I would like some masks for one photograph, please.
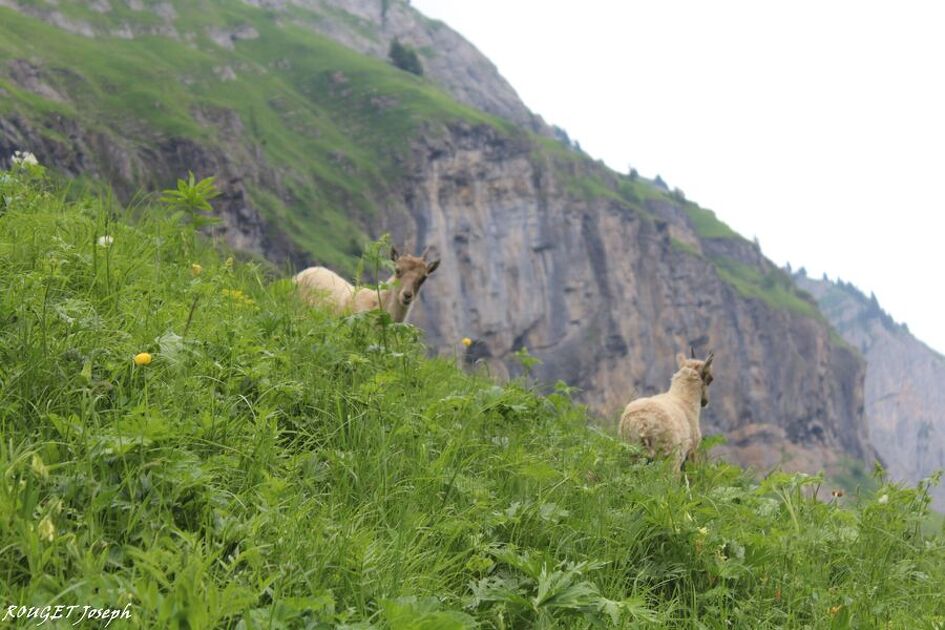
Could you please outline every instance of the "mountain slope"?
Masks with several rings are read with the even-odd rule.
[[[397,177],[400,148],[417,129],[446,119],[504,124],[475,110],[463,107],[418,78],[358,54],[291,24],[282,25],[266,12],[240,2],[175,4],[173,25],[182,24],[193,30],[127,38],[111,34],[100,36],[80,18],[118,21],[156,19],[150,11],[99,14],[82,3],[61,3],[55,12],[24,9],[24,14],[3,9],[0,44],[5,76],[1,148],[6,156],[25,145],[68,173],[102,177],[126,197],[142,187],[152,189],[189,169],[218,175],[225,188],[220,206],[229,242],[275,259],[302,258],[315,251],[321,260],[346,269],[360,252],[365,226],[377,212],[389,179]],[[68,25],[73,35],[25,14],[39,12],[46,21]],[[220,45],[220,33],[233,31],[240,45]],[[68,8],[80,17],[61,17]]]
[[[426,292],[414,320],[427,330],[429,343],[444,349],[465,335],[477,339],[469,358],[485,360],[500,375],[514,352],[524,347],[545,362],[535,373],[545,381],[563,380],[586,391],[583,398],[599,412],[612,416],[632,397],[664,390],[674,369],[674,353],[694,345],[699,352],[716,351],[721,373],[713,387],[713,401],[702,418],[709,431],[729,434],[731,444],[722,451],[739,461],[767,468],[781,462],[807,471],[838,463],[839,453],[867,461],[873,453],[860,423],[863,370],[858,356],[836,340],[814,305],[795,292],[789,278],[763,257],[754,245],[730,231],[709,212],[632,181],[605,172],[564,152],[549,152],[544,160],[533,160],[528,147],[504,141],[488,129],[456,130],[448,140],[427,143],[415,148],[415,172],[404,190],[415,219],[405,232],[417,234],[419,243],[446,244],[437,289]]]
[[[510,84],[499,74],[494,65],[468,42],[442,22],[428,19],[405,2],[370,0],[307,0],[295,4],[316,12],[318,17],[301,22],[319,33],[360,52],[382,59],[387,59],[390,42],[395,38],[415,48],[421,56],[425,74],[458,101],[510,121],[521,127],[546,134],[551,132],[540,118],[525,107]],[[293,12],[283,5],[281,16],[285,19],[294,19]]]
[[[813,279],[799,272],[794,277],[799,286],[814,295],[823,311],[846,341],[858,349],[867,360],[865,387],[865,414],[873,442],[893,478],[913,484],[945,467],[945,387],[945,358],[912,336],[905,326],[896,324],[880,307],[875,297],[869,298],[849,284]],[[945,510],[945,488],[940,486],[931,490],[938,510]]]
[[[766,467],[791,458],[787,465],[809,470],[873,457],[862,415],[863,361],[834,335],[814,304],[796,291],[788,277],[708,211],[649,182],[616,174],[572,148],[514,123],[519,115],[479,99],[501,79],[489,76],[476,88],[489,66],[473,55],[420,50],[429,63],[440,54],[459,66],[430,74],[457,97],[507,115],[510,120],[461,104],[435,82],[414,76],[325,38],[328,32],[344,42],[360,32],[361,46],[379,55],[391,34],[422,45],[421,33],[446,32],[399,2],[387,2],[388,23],[363,2],[73,2],[6,2],[0,9],[0,158],[25,147],[69,174],[106,179],[125,200],[138,190],[166,187],[191,168],[200,176],[217,175],[224,193],[216,208],[225,222],[219,233],[234,247],[298,265],[317,260],[351,274],[366,240],[388,230],[406,248],[439,245],[445,262],[422,294],[415,316],[436,352],[453,354],[461,337],[475,338],[469,361],[481,359],[495,375],[517,370],[514,354],[525,346],[545,362],[535,373],[547,383],[565,379],[599,413],[610,417],[633,396],[666,388],[677,351],[715,349],[719,373],[704,421],[708,432],[723,431],[732,438],[727,453],[742,462]],[[459,88],[449,84],[464,74],[466,62],[480,68]],[[509,105],[515,96],[497,88]]]
[[[926,502],[923,492],[887,484],[847,506],[806,496],[821,478],[774,474],[760,484],[731,465],[704,462],[688,468],[689,485],[588,424],[585,410],[562,388],[543,398],[522,381],[500,386],[426,355],[416,329],[367,314],[340,319],[301,304],[288,281],[264,277],[261,264],[238,262],[179,222],[172,207],[146,207],[128,211],[107,200],[53,187],[37,166],[0,170],[0,516],[0,592],[5,596],[4,623],[16,628],[43,625],[41,602],[77,607],[76,616],[53,625],[77,624],[84,605],[129,613],[121,628],[249,628],[700,627],[860,627],[933,627],[945,620],[945,538],[921,534]]]

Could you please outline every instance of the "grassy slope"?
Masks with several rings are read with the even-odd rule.
[[[408,140],[422,127],[427,134],[444,122],[458,120],[489,125],[521,135],[507,123],[456,103],[431,83],[354,52],[302,28],[277,24],[272,13],[238,1],[203,0],[172,3],[178,15],[173,24],[182,36],[192,34],[193,42],[151,36],[129,40],[107,37],[92,39],[73,35],[0,7],[0,63],[13,58],[40,59],[57,77],[53,85],[76,100],[72,104],[56,103],[4,85],[12,97],[0,101],[0,113],[12,110],[35,120],[58,113],[81,121],[84,127],[139,137],[141,133],[183,136],[208,145],[227,141],[193,119],[194,108],[227,108],[238,112],[248,137],[240,141],[260,144],[270,164],[284,174],[291,199],[281,199],[264,189],[249,190],[254,203],[289,234],[299,248],[350,274],[365,237],[353,217],[370,217],[391,181],[399,177],[398,164]],[[645,204],[652,199],[681,202],[700,238],[741,238],[711,212],[639,179],[588,168],[587,158],[543,137],[532,141],[536,160],[550,160],[561,175],[564,191],[577,198],[607,198],[646,218]],[[722,279],[748,298],[761,298],[772,308],[786,308],[807,316],[817,312],[788,285],[765,278],[752,269],[734,269],[735,261],[713,260]],[[110,13],[98,13],[82,2],[62,1],[57,9],[67,17],[107,31],[127,23],[158,26],[163,22],[151,11],[133,11],[117,2]],[[226,50],[207,39],[207,28],[252,25],[260,37],[236,42],[234,50]],[[297,5],[291,9],[292,18],[302,23],[321,19],[318,14]],[[226,66],[236,71],[237,79],[222,82],[216,70]]]
[[[141,627],[290,627],[322,627],[358,623],[394,628],[566,626],[642,624],[663,627],[928,627],[945,622],[945,538],[924,538],[919,531],[926,503],[922,493],[886,485],[843,506],[803,498],[814,478],[776,474],[759,484],[728,464],[702,464],[690,469],[691,492],[658,465],[644,465],[627,447],[587,427],[583,409],[571,403],[565,388],[541,398],[522,381],[499,387],[458,370],[448,361],[426,359],[416,329],[406,325],[379,326],[371,315],[337,320],[300,305],[285,282],[269,283],[254,265],[231,262],[157,212],[142,212],[133,227],[126,212],[79,194],[69,203],[34,170],[0,174],[0,500],[0,598],[10,603],[132,606],[134,624]],[[132,357],[143,350],[154,354],[150,365],[134,366]],[[95,245],[103,233],[115,238],[108,248]]]
[[[291,199],[278,199],[267,190],[251,190],[253,201],[306,251],[314,252],[320,259],[349,272],[353,264],[352,250],[365,240],[353,217],[370,217],[389,181],[396,178],[406,142],[422,126],[428,130],[448,120],[484,123],[511,130],[508,124],[456,103],[428,82],[352,51],[299,27],[278,25],[267,12],[239,2],[177,3],[179,29],[194,36],[193,44],[162,37],[140,37],[130,40],[109,37],[89,38],[73,35],[11,10],[0,7],[0,65],[15,58],[41,60],[53,87],[70,98],[62,104],[4,84],[9,95],[0,102],[0,113],[17,112],[43,127],[45,117],[61,114],[79,121],[85,128],[146,143],[155,137],[185,137],[210,147],[233,141],[260,144],[269,164],[283,175]],[[196,110],[218,108],[237,111],[243,124],[245,138],[221,138],[219,130],[202,125],[193,117]],[[74,3],[62,3],[67,16],[101,26],[116,25],[127,19],[139,23],[149,12],[99,14]],[[234,50],[223,49],[205,38],[205,27],[251,25],[260,37],[238,42]],[[235,80],[220,80],[220,68],[231,68],[236,74]]]

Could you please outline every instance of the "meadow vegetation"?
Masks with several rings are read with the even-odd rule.
[[[702,208],[691,202],[677,199],[678,202],[683,204],[684,209],[690,220],[697,234],[702,238],[736,239],[741,237],[725,223],[718,219],[716,215],[713,211]]]
[[[773,266],[766,274],[756,268],[726,256],[718,255],[711,258],[719,277],[738,291],[743,296],[762,300],[771,308],[791,311],[817,320],[826,321],[812,297],[798,290],[787,273]]]
[[[5,605],[84,604],[116,608],[131,603],[132,627],[235,628],[810,627],[945,627],[945,541],[940,530],[922,532],[929,501],[925,490],[896,487],[877,474],[875,487],[839,505],[820,477],[774,473],[761,481],[725,463],[701,463],[687,469],[689,485],[593,426],[565,383],[542,396],[524,379],[501,386],[457,368],[455,357],[428,359],[419,330],[376,313],[337,318],[302,305],[289,282],[213,246],[195,232],[196,182],[188,182],[162,206],[122,209],[109,199],[52,184],[39,165],[21,163],[0,174],[0,599]]]

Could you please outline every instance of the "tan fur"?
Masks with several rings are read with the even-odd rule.
[[[384,308],[395,322],[405,321],[424,281],[440,264],[434,250],[429,249],[420,257],[409,255],[397,255],[396,249],[392,253],[396,272],[387,282],[390,288],[379,290],[368,288],[357,288],[333,271],[324,267],[310,267],[298,273],[294,278],[301,297],[314,306],[328,307],[335,314],[344,315]]]
[[[708,386],[713,380],[710,369],[711,357],[705,361],[690,359],[681,354],[676,357],[679,369],[673,377],[669,391],[655,396],[635,400],[628,404],[621,417],[619,432],[622,439],[632,443],[641,444],[651,458],[666,456],[673,458],[674,470],[679,471],[686,460],[692,458],[702,439],[699,421],[701,407],[708,404]]]

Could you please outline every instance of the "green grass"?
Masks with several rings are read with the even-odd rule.
[[[702,238],[717,238],[726,239],[743,238],[726,224],[718,219],[713,211],[701,208],[695,204],[688,202],[684,202],[684,208],[697,234]]]
[[[945,535],[945,514],[933,511],[929,511],[923,525],[923,532],[928,536]]]
[[[591,163],[587,156],[563,144],[558,140],[541,136],[535,136],[528,138],[531,142],[531,160],[538,164],[549,164],[558,175],[563,193],[571,198],[587,201],[596,200],[608,200],[633,213],[645,221],[652,221],[652,215],[645,207],[645,201],[660,198],[662,193],[645,182],[619,175],[597,164]]]
[[[239,170],[265,172],[267,191],[252,191],[264,216],[283,227],[296,248],[345,271],[356,264],[348,246],[351,240],[366,241],[364,227],[380,203],[389,203],[391,183],[401,177],[411,140],[419,134],[442,134],[444,125],[460,122],[489,126],[508,134],[522,135],[506,122],[455,102],[430,82],[343,47],[300,26],[277,23],[268,12],[239,2],[174,2],[178,16],[172,23],[182,39],[140,36],[130,40],[106,36],[91,38],[73,35],[12,10],[0,7],[0,68],[14,59],[27,59],[41,68],[43,80],[68,100],[56,102],[2,83],[8,95],[0,99],[0,111],[25,117],[42,134],[67,146],[72,143],[55,131],[60,116],[119,145],[145,147],[170,138],[185,138],[225,155]],[[80,2],[61,2],[65,14],[107,31],[128,22],[140,25],[155,17],[150,11],[97,13]],[[205,34],[208,27],[252,25],[259,37],[237,42],[233,51],[216,46]],[[203,112],[235,113],[242,128],[221,128],[202,120]],[[137,174],[134,185],[152,189],[170,186],[174,181],[157,181],[147,172]],[[221,80],[220,68],[230,68],[237,74],[234,80]],[[314,20],[318,15],[298,7]],[[255,149],[265,158],[260,164]]]
[[[879,488],[879,484],[875,478],[869,474],[863,463],[858,460],[847,458],[843,458],[840,463],[840,472],[834,475],[831,479],[831,483],[842,489],[847,493],[859,493],[874,494]]]
[[[694,247],[688,243],[679,240],[673,237],[670,238],[671,248],[681,251],[693,256],[701,258],[702,254]]]
[[[805,498],[819,478],[776,473],[759,483],[728,464],[704,463],[689,467],[689,488],[659,464],[646,464],[631,448],[594,429],[564,385],[541,397],[523,380],[500,386],[458,370],[451,359],[428,360],[417,328],[387,323],[375,313],[338,319],[300,304],[289,283],[213,248],[164,213],[137,207],[133,213],[77,191],[58,191],[35,169],[0,174],[0,508],[0,593],[8,604],[130,606],[133,627],[252,627],[503,628],[540,627],[940,627],[945,621],[945,538],[921,533],[928,518],[926,493],[885,483],[844,506]],[[134,365],[133,356],[150,352],[151,364]],[[114,239],[108,248],[96,244],[106,233]]]
[[[570,177],[564,186],[565,192],[574,197],[585,199],[598,199],[605,198],[624,203],[625,199],[620,194],[605,183],[602,179],[591,174]]]
[[[720,278],[733,287],[744,297],[763,300],[769,307],[793,312],[823,321],[824,317],[815,304],[802,296],[787,274],[779,269],[773,268],[765,275],[756,268],[725,256],[713,256],[712,261]]]

